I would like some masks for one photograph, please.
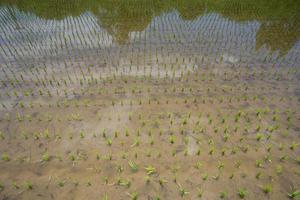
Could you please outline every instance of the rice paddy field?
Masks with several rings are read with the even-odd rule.
[[[250,199],[269,200],[300,199],[300,0],[97,0],[0,0],[0,200],[41,200],[45,199],[64,200],[181,200]]]

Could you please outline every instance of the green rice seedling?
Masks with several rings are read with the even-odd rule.
[[[241,161],[239,160],[237,161],[236,161],[234,165],[236,169],[237,168],[240,168],[241,164]]]
[[[269,153],[268,155],[264,156],[264,160],[267,162],[268,160],[268,162],[272,162],[271,155]]]
[[[259,125],[258,125],[255,130],[257,132],[259,132],[261,130],[261,126]]]
[[[260,179],[261,175],[262,177],[262,172],[258,172],[255,177],[257,178],[255,179]]]
[[[96,159],[99,160],[101,159],[99,158],[101,158],[99,153],[96,154]]]
[[[10,156],[9,158],[8,154],[4,153],[3,155],[2,153],[2,160],[7,162],[10,161]]]
[[[172,151],[172,156],[175,157],[177,152],[177,151],[178,150],[174,149]]]
[[[184,156],[187,156],[188,154],[188,150],[186,148],[184,151]]]
[[[118,173],[122,173],[124,170],[124,169],[121,165],[117,165],[116,168],[116,169]]]
[[[227,142],[230,135],[227,133],[226,132],[223,136],[223,141],[226,142]]]
[[[130,198],[132,200],[137,200],[138,198],[138,193],[136,192],[130,192],[132,193],[127,193],[127,194]]]
[[[32,190],[33,189],[33,185],[31,181],[26,181],[25,184],[25,188],[28,190]]]
[[[295,199],[299,197],[300,195],[300,190],[294,190],[292,191],[287,194],[290,199]]]
[[[201,149],[198,149],[196,153],[197,156],[200,156],[201,154]]]
[[[151,139],[150,141],[150,145],[153,146],[154,144],[154,139]]]
[[[272,185],[268,184],[267,185],[261,186],[260,186],[262,190],[265,194],[267,194],[271,193],[273,188]]]
[[[69,158],[73,163],[76,159],[76,158],[74,154],[71,154],[69,157]]]
[[[220,170],[224,169],[225,165],[224,163],[219,161],[217,168]]]
[[[201,188],[197,188],[197,196],[198,198],[202,198],[203,194],[203,190]]]
[[[140,142],[140,141],[137,137],[134,142],[131,146],[132,147],[139,146]]]
[[[105,193],[102,199],[103,200],[109,200],[107,193]]]
[[[103,177],[103,181],[105,185],[106,184],[107,186],[108,182],[108,177],[104,176],[106,177]]]
[[[278,175],[282,173],[283,169],[284,168],[280,165],[277,165],[276,168],[276,172]]]
[[[294,142],[290,145],[289,149],[290,147],[291,150],[295,150],[297,148],[298,144]]]
[[[145,168],[147,175],[151,175],[156,173],[156,169],[152,166],[148,165],[150,166],[145,167]]]
[[[158,152],[157,157],[158,158],[160,158],[162,156],[161,152]]]
[[[168,181],[162,178],[160,178],[159,181],[160,186],[163,187],[165,183],[169,182]]]
[[[218,179],[219,181],[220,175],[221,174],[217,174],[217,175],[212,176],[213,179],[217,181]]]
[[[12,188],[15,189],[19,189],[20,188],[16,182],[14,181],[12,184]],[[1,188],[0,190],[1,192]]]
[[[50,160],[50,156],[49,156],[48,152],[45,152],[42,156],[42,161],[45,162],[49,161]]]
[[[110,146],[112,145],[112,139],[108,138],[106,141],[107,145]]]
[[[243,199],[247,196],[248,192],[245,188],[242,188],[238,189],[238,196],[242,199]]]
[[[128,163],[130,167],[132,172],[134,172],[138,171],[138,166],[135,162],[130,160]]]
[[[202,176],[202,180],[205,181],[208,179],[208,174],[204,173]]]
[[[170,143],[173,144],[174,144],[175,140],[175,136],[173,135],[172,134],[169,138]]]
[[[4,134],[0,131],[0,139],[2,140],[6,139],[5,138]]]
[[[128,137],[129,135],[129,131],[126,127],[125,134],[125,136]]]
[[[5,187],[4,186],[1,182],[0,184],[0,192],[4,190]]]
[[[294,159],[297,164],[300,164],[300,156],[299,156]]]
[[[222,191],[222,193],[221,191],[219,196],[222,200],[223,199],[227,198],[228,194],[226,191]]]
[[[284,149],[284,145],[280,143],[279,146],[279,150],[282,151]]]
[[[156,196],[152,199],[155,200],[160,200],[162,199],[158,196]]]
[[[234,146],[231,150],[231,154],[233,154],[233,155],[237,153],[238,149],[235,147]]]
[[[83,139],[84,139],[85,135],[83,131],[81,131],[80,134],[80,138]]]
[[[249,146],[247,144],[246,146],[242,146],[241,149],[244,153],[247,153],[249,149]]]
[[[256,167],[261,168],[263,168],[263,162],[260,160],[256,160]]]
[[[280,156],[280,161],[283,162],[286,160],[287,160],[288,156],[287,155],[284,155]]]
[[[224,156],[225,156],[226,152],[226,150],[227,149],[223,148],[221,150],[221,155]]]
[[[65,183],[64,179],[63,181],[59,181],[58,184],[59,187],[64,187]]]
[[[193,166],[197,169],[199,169],[203,166],[202,165],[201,161],[197,161],[195,165]]]
[[[189,194],[188,190],[187,192],[178,182],[179,191],[180,195],[182,198]]]
[[[124,186],[129,188],[131,186],[131,182],[127,180],[120,178],[119,177],[116,184],[120,186]]]

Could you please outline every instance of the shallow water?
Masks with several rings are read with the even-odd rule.
[[[163,59],[164,56],[185,55],[192,58],[201,58],[201,64],[217,64],[222,61],[232,64],[243,64],[247,65],[270,64],[277,66],[299,66],[299,26],[299,3],[295,1],[248,1],[244,2],[234,1],[223,1],[219,2],[207,1],[154,1],[116,1],[112,3],[108,1],[92,1],[77,1],[71,4],[65,1],[43,1],[43,3],[32,1],[27,2],[17,1],[1,1],[0,19],[1,35],[1,48],[0,52],[2,65],[30,66],[52,61],[57,62],[68,59],[74,62],[89,57],[84,62],[88,64],[97,65],[101,61],[114,66],[123,65],[127,62],[150,63],[157,59],[161,64],[171,64],[175,58]]]

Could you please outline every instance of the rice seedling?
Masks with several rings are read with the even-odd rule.
[[[5,187],[4,186],[1,182],[0,184],[0,191],[3,191]]]
[[[106,142],[108,146],[111,146],[112,144],[112,139],[109,138],[109,140],[108,138]]]
[[[7,162],[10,161],[10,158],[8,154],[4,153],[3,155],[2,153],[2,160]]]
[[[189,194],[188,190],[187,192],[179,183],[177,184],[179,188],[178,188],[180,195],[182,198]]]
[[[59,181],[58,184],[59,187],[64,187],[65,183],[65,181]]]
[[[127,194],[130,198],[132,200],[137,200],[138,198],[138,193],[136,192],[130,192],[132,193],[127,193]]]
[[[146,167],[145,168],[147,175],[151,175],[156,173],[156,169],[152,166],[150,165]]]
[[[226,191],[223,191],[222,193],[221,191],[219,196],[222,200],[223,199],[227,198],[228,195]]]
[[[168,181],[164,179],[160,178],[159,181],[160,186],[163,187],[165,183],[169,182]]]
[[[208,176],[205,172],[202,176],[202,180],[205,181],[208,179]]]
[[[130,167],[132,172],[134,172],[138,171],[138,166],[135,162],[130,160],[128,163]],[[148,170],[146,169],[147,170],[147,174],[148,174]]]
[[[248,192],[246,189],[242,188],[241,188],[239,189],[238,190],[238,196],[242,199],[243,199],[247,196]]]
[[[19,189],[20,188],[18,184],[14,181],[12,184],[13,189]],[[1,188],[0,190],[1,192]]]
[[[202,198],[203,194],[203,190],[199,188],[197,188],[197,196],[198,198]]]
[[[298,144],[294,142],[293,141],[289,148],[292,150],[295,150],[297,148]]]
[[[4,174],[11,187],[7,188],[0,184],[1,195],[8,198],[14,190],[20,199],[34,199],[41,194],[40,189],[45,188],[58,199],[68,198],[66,191],[75,186],[78,191],[89,189],[89,196],[101,195],[100,199],[115,199],[210,198],[210,194],[203,193],[204,189],[208,191],[230,182],[243,183],[244,188],[221,190],[215,194],[216,198],[228,199],[230,194],[237,193],[237,198],[248,198],[248,189],[258,187],[262,192],[253,191],[258,198],[298,199],[298,191],[294,188],[287,194],[279,193],[288,178],[293,177],[292,183],[299,183],[297,167],[299,163],[298,153],[299,109],[298,85],[299,77],[299,48],[297,34],[299,17],[296,2],[272,1],[273,6],[261,6],[267,2],[235,2],[228,0],[219,2],[207,1],[160,1],[152,0],[84,2],[80,0],[76,3],[46,1],[41,3],[36,0],[21,4],[11,1],[0,2],[0,105],[0,139],[1,165],[0,174]],[[15,183],[25,177],[38,185],[24,184],[24,189],[18,193],[21,186]],[[99,176],[90,176],[89,169],[103,178],[103,187],[96,188]],[[59,176],[61,170],[68,179],[53,179],[56,174],[52,174],[54,167]],[[265,185],[258,185],[267,179],[281,179]],[[202,180],[198,183],[193,174],[199,172]],[[179,184],[181,180],[189,184],[185,189]],[[156,187],[169,194],[157,194]],[[78,198],[82,193],[74,192],[73,197]],[[41,177],[49,177],[49,181],[42,181]],[[29,164],[34,173],[28,173]],[[143,162],[144,172],[139,171]],[[142,188],[143,184],[147,189],[146,194]],[[123,192],[118,192],[121,186]]]
[[[292,191],[287,194],[290,199],[295,199],[299,197],[300,195],[300,190],[294,190]]]
[[[26,189],[28,190],[32,190],[33,189],[33,185],[31,181],[26,181],[24,184]]]
[[[109,194],[105,193],[102,199],[103,200],[109,200],[108,195]]]
[[[49,156],[48,152],[45,152],[42,156],[42,161],[46,162],[50,160],[50,156]]]

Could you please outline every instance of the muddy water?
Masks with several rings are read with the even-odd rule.
[[[296,199],[300,181],[300,137],[300,100],[299,93],[300,39],[300,4],[296,1],[213,1],[137,0],[133,1],[77,0],[71,3],[67,1],[20,1],[0,0],[0,157],[0,199],[203,199]],[[154,172],[146,171],[153,166]]]

